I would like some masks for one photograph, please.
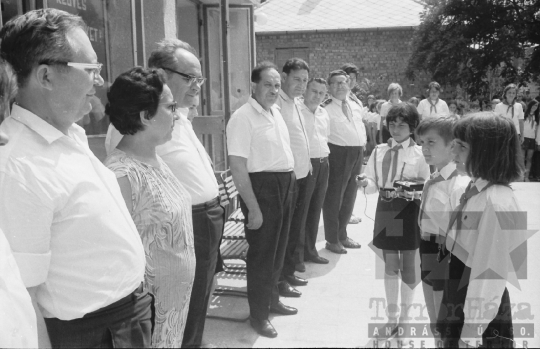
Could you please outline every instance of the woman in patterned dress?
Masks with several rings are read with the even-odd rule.
[[[124,136],[118,146],[108,156],[104,163],[116,174],[125,201],[140,234],[145,250],[147,263],[145,277],[145,287],[155,295],[155,322],[152,339],[152,347],[181,347],[195,272],[195,258],[191,211],[191,199],[189,195],[167,166],[156,153],[155,148],[171,139],[174,123],[178,118],[175,113],[176,103],[169,88],[165,83],[163,72],[159,70],[153,70],[136,67],[119,76],[110,88],[106,113],[115,127]]]

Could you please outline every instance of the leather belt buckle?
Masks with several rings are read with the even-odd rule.
[[[322,163],[328,158],[326,157],[321,157],[323,158],[319,158],[319,162]]]

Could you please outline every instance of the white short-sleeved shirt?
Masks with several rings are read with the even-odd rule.
[[[287,127],[279,111],[278,107],[274,105],[267,111],[254,99],[250,97],[247,102],[234,113],[228,123],[226,132],[227,138],[228,155],[243,157],[247,159],[247,169],[250,173],[263,171],[286,172],[293,170],[294,166],[294,160],[292,151],[290,147],[290,141]]]
[[[514,123],[518,134],[522,134],[521,133],[519,125],[519,120],[524,120],[524,114],[522,105],[518,102],[514,103],[512,107],[502,102],[501,102],[496,105],[494,112],[495,114],[511,119]],[[514,112],[514,116],[512,118],[512,108]]]
[[[309,141],[306,129],[306,122],[303,115],[300,111],[300,106],[302,103],[296,98],[290,98],[284,91],[280,89],[279,96],[276,105],[280,108],[280,112],[287,127],[289,134],[291,149],[293,153],[295,166],[294,167],[294,171],[297,179],[305,178],[308,174],[310,169],[310,154]]]
[[[528,120],[524,121],[524,137],[527,138],[535,139],[536,135],[537,124],[533,117],[530,117]]]
[[[388,101],[382,104],[380,114],[381,118],[385,118],[387,115],[389,111],[393,106],[403,102],[401,100],[397,100],[399,101],[395,104],[394,104],[390,101]]]
[[[327,142],[340,146],[365,146],[367,140],[365,126],[362,119],[363,111],[362,107],[349,99],[346,99],[352,113],[352,120],[349,120],[342,110],[342,101],[332,97],[330,103],[325,106],[325,108],[330,118],[330,135]]]
[[[451,211],[459,205],[459,199],[460,195],[452,198],[450,194],[459,191],[463,193],[471,180],[468,176],[459,175],[449,178],[456,169],[456,162],[451,162],[439,171],[434,172],[430,178],[437,178],[440,174],[445,180],[434,183],[430,186],[425,197],[426,191],[422,193],[422,206],[424,214],[419,215],[419,226],[424,237],[429,236],[425,233],[434,235],[445,236],[448,227]]]
[[[304,104],[302,104],[301,111],[304,116],[304,119],[306,123],[306,129],[309,137],[309,141],[311,158],[322,158],[327,157],[330,152],[328,145],[328,138],[330,134],[330,122],[328,114],[324,108],[318,106],[314,113]]]
[[[36,315],[30,297],[23,283],[16,263],[11,251],[9,244],[1,230],[0,231],[0,337],[0,348],[36,348],[38,345]]]
[[[433,107],[428,99],[424,99],[418,103],[417,110],[421,118],[434,117],[439,117],[446,116],[450,115],[450,112],[446,102],[439,98]]]
[[[156,152],[165,162],[190,195],[192,200],[193,205],[204,203],[213,199],[218,196],[219,190],[210,159],[204,147],[194,132],[192,124],[187,118],[188,108],[180,108],[177,112],[180,118],[175,123],[172,135],[172,139],[168,142],[156,148]],[[108,154],[116,147],[122,138],[122,135],[110,123],[106,139],[106,149]]]
[[[64,320],[76,319],[113,303],[133,292],[143,280],[145,268],[145,254],[140,237],[127,209],[115,176],[90,151],[84,129],[74,124],[68,130],[67,136],[36,115],[14,104],[12,115],[3,122],[0,129],[9,136],[10,142],[0,150],[0,226],[10,244],[26,288],[37,286],[37,300],[47,318],[55,317]]]
[[[377,151],[373,151],[366,167],[365,174],[368,181],[368,185],[365,189],[366,194],[377,193],[379,188],[393,188],[393,184],[394,180],[420,178],[427,180],[430,176],[429,166],[426,162],[422,152],[421,147],[412,142],[409,138],[400,144],[403,148],[398,150],[398,156],[397,169],[395,177],[388,176],[386,183],[383,183],[383,176],[382,167],[384,156],[391,148],[387,143],[381,144],[376,147]],[[392,144],[392,148],[400,145],[391,138]]]
[[[510,257],[510,253],[527,239],[527,234],[523,224],[526,220],[525,212],[520,209],[513,191],[510,187],[499,185],[494,185],[483,190],[489,183],[482,179],[476,179],[473,184],[481,192],[471,197],[464,206],[461,217],[461,228],[456,238],[456,221],[448,233],[446,248],[454,254],[451,258],[459,258],[471,271],[465,304],[463,312],[470,315],[465,318],[461,338],[466,339],[481,340],[482,333],[478,334],[477,330],[479,325],[486,329],[497,313],[482,311],[478,300],[488,300],[495,303],[493,309],[498,309],[507,281],[517,282],[517,275]],[[489,269],[497,274],[484,274]]]

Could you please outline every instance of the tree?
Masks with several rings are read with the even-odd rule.
[[[459,85],[472,95],[488,95],[499,89],[494,83],[506,84],[512,82],[522,84],[540,79],[540,1],[536,0],[422,0],[424,7],[421,17],[421,23],[413,38],[412,47],[412,54],[408,63],[407,76],[413,80],[419,71],[425,71],[432,75],[433,79],[443,84]]]

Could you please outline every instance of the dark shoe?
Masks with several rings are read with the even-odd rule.
[[[290,285],[295,286],[304,286],[308,284],[308,281],[305,279],[298,277],[294,275],[285,275],[284,278]]]
[[[315,256],[317,257],[310,258],[307,260],[313,263],[320,264],[328,264],[329,262],[329,260],[325,258],[319,256]]]
[[[361,245],[350,238],[348,236],[346,239],[341,241],[341,242],[345,248],[357,249],[361,248]]]
[[[278,301],[277,305],[272,305],[270,308],[270,312],[273,313],[284,315],[294,315],[298,313],[298,311],[296,308],[285,305],[282,302]]]
[[[256,330],[256,332],[263,336],[271,338],[273,338],[277,337],[278,333],[277,332],[272,325],[269,320],[261,320],[250,317],[250,323],[252,327]]]
[[[305,264],[302,261],[301,263],[297,263],[295,266],[295,270],[298,272],[305,272],[306,270]]]
[[[285,281],[282,281],[278,283],[278,285],[279,295],[283,297],[293,297],[297,298],[301,296],[301,292],[296,289],[289,284],[289,283]]]
[[[327,241],[325,248],[330,251],[337,254],[346,254],[347,252],[347,250],[346,249],[341,247],[339,244],[335,243],[328,243]]]

